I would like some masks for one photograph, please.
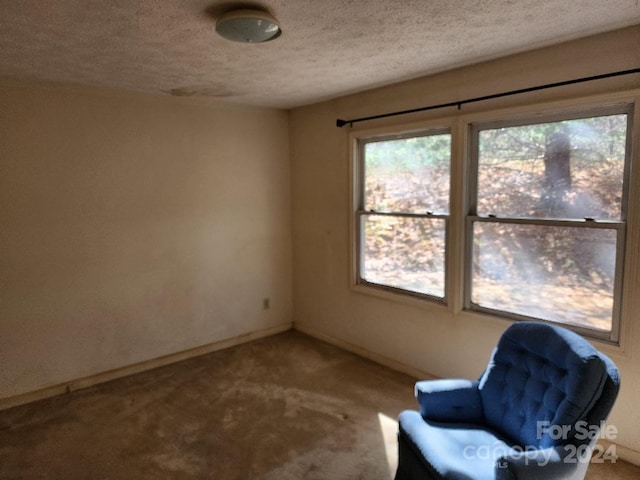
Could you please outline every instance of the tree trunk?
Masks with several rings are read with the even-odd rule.
[[[556,217],[562,217],[566,212],[567,195],[571,188],[570,153],[571,148],[569,136],[566,132],[556,131],[547,135],[544,159],[544,164],[545,168],[540,203],[540,211],[547,216]]]

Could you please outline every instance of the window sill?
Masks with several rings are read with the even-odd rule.
[[[373,284],[352,284],[351,290],[356,293],[374,297],[405,305],[427,310],[437,310],[450,313],[450,308],[446,303],[446,299],[442,300],[438,300],[434,298],[420,295],[421,294],[404,293]]]

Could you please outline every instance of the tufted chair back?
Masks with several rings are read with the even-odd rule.
[[[580,336],[565,329],[542,323],[523,322],[513,324],[502,336],[480,381],[479,388],[486,424],[519,445],[542,448],[574,443],[576,435],[583,435],[584,429],[592,419],[599,418],[592,410],[598,400],[607,402],[601,396],[611,374],[615,374],[614,385],[608,385],[616,391],[607,393],[612,403],[617,393],[617,370],[610,360]],[[602,405],[608,411],[611,405]]]

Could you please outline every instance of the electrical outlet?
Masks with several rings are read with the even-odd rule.
[[[264,310],[268,310],[270,307],[270,299],[268,298],[264,298],[263,301],[263,308]]]

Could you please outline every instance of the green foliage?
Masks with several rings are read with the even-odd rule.
[[[365,145],[366,169],[375,169],[380,172],[385,171],[392,173],[409,169],[429,168],[443,166],[448,168],[451,148],[451,134],[440,134],[382,141],[370,142]]]
[[[367,143],[365,147],[365,210],[387,212],[424,213],[430,211],[436,213],[447,213],[449,209],[449,188],[451,134],[434,135]]]

